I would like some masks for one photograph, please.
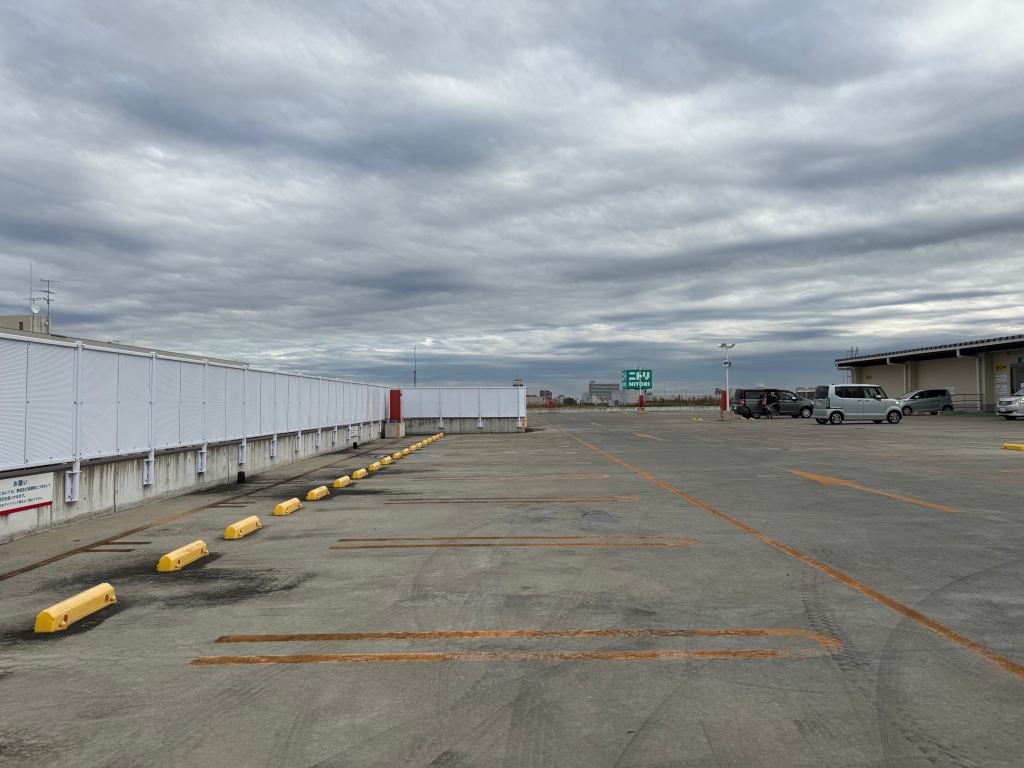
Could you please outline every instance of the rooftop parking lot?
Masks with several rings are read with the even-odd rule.
[[[1024,424],[977,416],[910,417],[899,424],[818,425],[807,418],[718,422],[716,412],[548,413],[532,415],[528,434],[448,436],[286,517],[270,515],[275,506],[421,439],[387,441],[297,464],[247,483],[98,518],[0,546],[0,764],[319,766],[1019,766],[1024,748],[1024,521],[1024,453],[1002,450],[1003,442],[1024,442]],[[31,627],[39,610],[103,581],[115,586],[118,602],[56,634],[35,635]],[[160,555],[200,538],[212,554],[176,572],[156,573]],[[255,513],[265,527],[237,541],[223,541],[224,526]]]

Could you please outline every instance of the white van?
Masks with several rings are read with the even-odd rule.
[[[840,424],[845,420],[869,420],[875,423],[886,421],[892,424],[900,423],[903,415],[899,402],[888,397],[882,388],[876,385],[854,384],[833,384],[818,386],[815,391],[813,415],[818,424]]]

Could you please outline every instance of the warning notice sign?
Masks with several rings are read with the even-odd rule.
[[[6,515],[22,511],[51,506],[53,502],[53,486],[54,478],[53,473],[42,473],[28,476],[0,479],[0,516]]]

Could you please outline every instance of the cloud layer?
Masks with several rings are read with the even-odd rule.
[[[655,368],[660,388],[697,390],[719,383],[718,342],[736,341],[737,377],[799,386],[836,377],[830,361],[853,345],[865,350],[1021,331],[1024,204],[1024,7],[1015,2],[819,3],[807,9],[782,1],[726,0],[715,3],[414,3],[376,1],[359,3],[22,3],[0,11],[0,312],[22,311],[29,261],[39,276],[62,280],[55,312],[58,331],[393,383],[410,379],[413,344],[420,343],[420,381],[503,383],[520,374],[529,384],[573,393],[638,362]]]

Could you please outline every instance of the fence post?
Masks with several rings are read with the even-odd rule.
[[[148,445],[149,449],[147,457],[143,464],[143,486],[153,485],[155,470],[155,439],[154,420],[155,398],[155,371],[156,353],[150,353],[149,380]]]
[[[243,381],[242,420],[242,438],[239,446],[238,459],[238,464],[243,466],[246,462],[247,440],[247,389],[248,371],[249,367],[247,364],[242,371]]]
[[[209,365],[208,361],[204,360],[203,365],[203,386],[202,409],[202,445],[197,457],[197,473],[201,474],[206,472],[207,466],[207,431],[206,416],[208,367]]]
[[[272,432],[269,450],[269,454],[270,458],[275,458],[277,454],[277,436],[278,426],[277,422],[278,404],[278,382],[279,372],[275,370],[274,373],[273,413],[273,423]]]
[[[66,471],[64,486],[66,503],[72,503],[80,500],[80,482],[81,470],[80,463],[81,395],[82,342],[75,342],[73,389],[73,422],[72,435],[73,445],[72,449],[73,457],[72,469]]]

